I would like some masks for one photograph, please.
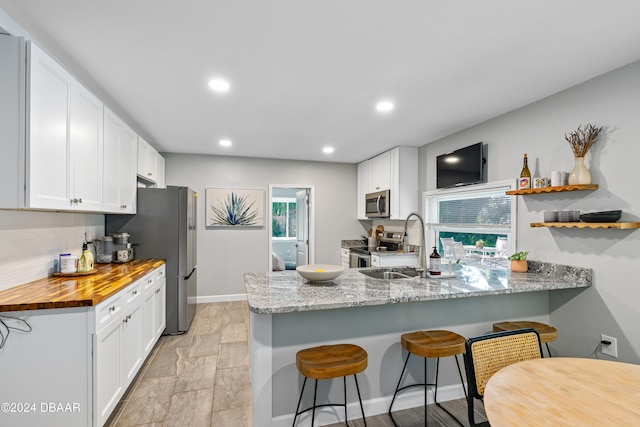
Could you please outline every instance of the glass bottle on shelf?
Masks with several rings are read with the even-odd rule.
[[[528,162],[527,155],[525,152],[523,160],[523,166],[520,175],[518,187],[520,189],[527,189],[532,188],[531,183],[531,175],[530,171],[528,167]]]

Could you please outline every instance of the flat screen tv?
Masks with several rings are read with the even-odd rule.
[[[483,156],[483,143],[480,142],[437,157],[437,162],[436,166],[437,170],[437,188],[448,188],[479,183],[484,182],[484,166],[485,160]]]

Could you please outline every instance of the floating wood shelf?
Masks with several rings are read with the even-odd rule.
[[[588,184],[586,185],[572,185],[558,186],[538,188],[515,190],[506,191],[506,195],[524,195],[537,194],[557,192],[578,191],[591,190],[597,190],[599,186],[596,184]]]
[[[552,222],[546,223],[531,223],[530,226],[533,227],[566,228],[579,228],[583,229],[587,228],[592,229],[602,228],[627,229],[635,229],[640,228],[640,222],[621,222],[599,223],[571,222]]]

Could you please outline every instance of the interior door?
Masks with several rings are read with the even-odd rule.
[[[310,189],[304,189],[296,192],[297,231],[296,254],[296,265],[299,266],[308,264],[309,260],[309,193]]]

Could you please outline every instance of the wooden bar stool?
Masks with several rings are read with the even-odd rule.
[[[541,343],[545,343],[549,357],[551,357],[551,355],[548,343],[556,341],[558,333],[555,327],[542,323],[530,321],[506,321],[504,322],[498,322],[493,324],[493,331],[498,332],[529,328],[535,329],[539,334]]]
[[[345,406],[345,425],[347,421],[347,409],[346,376],[353,375],[365,427],[366,422],[356,374],[365,370],[368,363],[368,356],[366,351],[357,345],[349,344],[338,344],[336,345],[328,345],[305,349],[298,351],[296,355],[296,366],[300,373],[305,377],[293,422],[293,427],[299,414],[312,410],[312,427],[314,424],[316,408],[327,406]],[[328,404],[316,405],[317,384],[319,379],[331,379],[343,376],[345,404]],[[315,379],[313,406],[303,410],[299,410],[307,378]]]
[[[427,424],[427,386],[434,386],[434,400],[437,406],[444,410],[461,425],[465,425],[438,402],[437,398],[439,359],[442,357],[454,356],[465,395],[466,397],[466,391],[458,357],[465,352],[465,338],[458,334],[450,331],[442,330],[430,330],[428,331],[420,331],[402,334],[401,339],[401,344],[408,354],[389,408],[389,416],[396,427],[397,425],[392,414],[392,408],[396,397],[399,392],[405,389],[416,386],[424,386],[425,390],[424,399],[424,419],[425,427]],[[408,386],[400,387],[409,359],[412,354],[424,358],[424,383],[407,385]],[[427,383],[427,358],[436,358],[436,362],[435,383]]]

